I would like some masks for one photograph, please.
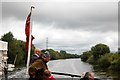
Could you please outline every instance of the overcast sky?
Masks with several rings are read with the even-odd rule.
[[[104,2],[99,2],[92,0],[88,2],[89,1],[81,1],[81,2],[77,0],[76,1],[72,0],[68,1],[69,0],[55,1],[51,1],[47,0],[49,1],[33,2],[9,2],[5,1],[1,4],[0,2],[0,7],[2,10],[0,14],[1,15],[2,13],[2,17],[0,20],[0,24],[2,18],[2,25],[0,25],[0,36],[10,31],[13,33],[14,37],[15,38],[26,41],[24,40],[26,39],[25,32],[25,22],[28,15],[30,11],[30,6],[34,4],[35,8],[32,15],[33,18],[32,33],[35,38],[33,42],[37,48],[38,47],[44,50],[46,47],[46,39],[48,36],[48,47],[57,50],[66,50],[67,52],[71,52],[79,54],[83,52],[84,51],[89,51],[91,47],[97,45],[95,44],[102,43],[107,45],[110,47],[111,51],[117,51],[118,45],[118,1],[114,2],[113,0],[108,0]]]

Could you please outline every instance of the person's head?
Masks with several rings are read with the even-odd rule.
[[[51,75],[50,71],[46,69],[45,71],[44,69],[43,78],[45,80],[51,80],[49,78]]]
[[[46,63],[47,62],[50,60],[50,54],[47,50],[42,56],[42,57]]]
[[[94,73],[92,72],[85,72],[82,74],[82,78],[86,80],[94,80]]]
[[[37,54],[37,55],[41,56],[41,50],[38,48],[35,49],[35,54]]]

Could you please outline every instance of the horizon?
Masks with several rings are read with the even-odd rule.
[[[53,49],[54,51],[57,51],[60,52],[61,50],[66,51],[66,53],[69,53],[69,54],[77,54],[77,55],[80,55],[83,54],[83,52],[90,51],[91,47],[87,50],[82,52],[80,51],[80,52],[79,51],[77,53],[75,53],[75,50],[74,49],[71,49],[71,50],[64,50],[64,49],[59,50],[59,49],[57,50],[57,49],[49,48],[49,45],[48,48],[46,48],[46,45],[45,45],[45,48],[40,48],[41,50],[46,50],[46,49]],[[110,49],[110,53],[114,53],[118,51],[111,51],[111,49]],[[39,46],[37,46],[36,44],[32,44],[37,47],[36,48],[39,48]],[[14,35],[13,36],[14,39],[20,40],[14,37]],[[0,38],[2,37],[4,34],[7,34],[5,33],[3,34]],[[73,52],[69,52],[69,51],[73,51]],[[93,45],[94,46],[98,44]],[[107,45],[110,48],[109,45]],[[22,42],[23,40],[21,40]],[[26,42],[26,41],[23,41]],[[97,43],[100,44],[100,43]],[[11,33],[13,33],[11,32]],[[102,43],[103,44],[103,43]],[[106,45],[106,44],[105,45]],[[119,48],[119,47],[118,48]],[[74,53],[73,53],[74,52]],[[81,53],[80,52],[81,52]]]

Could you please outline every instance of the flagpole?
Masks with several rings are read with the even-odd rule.
[[[32,43],[31,45],[31,39],[32,27],[32,9],[36,7],[32,6],[31,7],[31,13],[30,26],[29,38],[28,51],[27,63],[26,67],[27,65],[27,69],[26,74],[28,74],[29,65],[30,61],[30,57],[31,47]]]

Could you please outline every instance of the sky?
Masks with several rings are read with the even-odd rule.
[[[29,14],[31,5],[32,5],[36,8],[34,10],[33,8],[32,19],[32,35],[36,38],[33,40],[33,44],[41,49],[45,49],[46,47],[46,40],[48,37],[48,48],[50,48],[56,50],[64,50],[70,53],[72,53],[81,54],[82,52],[90,50],[91,47],[96,45],[97,44],[101,43],[105,44],[109,46],[111,51],[117,51],[118,47],[118,4],[117,0],[83,0],[42,0],[34,2],[32,0],[28,2],[23,0],[21,1],[22,0],[15,1],[13,0],[9,1],[5,0],[0,2],[0,25],[0,36],[10,31],[13,33],[14,37],[21,40],[26,41],[25,30],[25,22],[28,15]]]

